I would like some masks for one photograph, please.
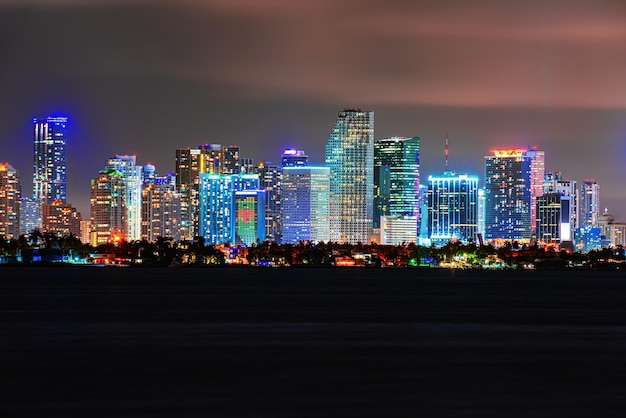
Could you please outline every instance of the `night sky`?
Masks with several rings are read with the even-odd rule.
[[[422,140],[421,178],[444,171],[444,139],[447,131],[450,139],[450,169],[483,175],[483,157],[493,147],[537,145],[546,151],[546,169],[562,171],[565,178],[580,181],[594,177],[601,186],[601,205],[621,219],[626,218],[625,164],[626,146],[626,4],[623,0],[431,1],[401,0],[185,0],[179,1],[103,0],[0,0],[0,162],[9,162],[21,173],[24,196],[32,193],[32,148],[31,118],[35,116],[68,115],[71,119],[68,147],[68,200],[89,218],[89,182],[114,154],[137,154],[138,164],[154,163],[161,174],[174,170],[175,150],[205,143],[239,144],[242,157],[279,162],[281,149],[294,146],[309,153],[311,163],[323,164],[324,148],[338,111],[348,106],[376,111],[375,137],[420,136]]]

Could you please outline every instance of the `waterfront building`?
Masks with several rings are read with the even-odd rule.
[[[7,239],[17,239],[20,235],[20,217],[21,195],[21,185],[18,173],[9,163],[0,163],[0,237]]]
[[[626,246],[626,223],[622,222],[615,222],[610,225],[608,238],[612,246],[622,246],[622,247]]]
[[[302,166],[288,166],[283,168],[282,191],[282,243],[297,243],[301,241],[326,242],[330,240],[330,229],[329,225],[330,211],[329,201],[330,193],[330,169],[326,167]]]
[[[357,109],[345,109],[339,113],[325,149],[325,164],[330,170],[330,239],[334,241],[355,244],[359,242],[368,243],[372,237],[373,199],[374,132],[374,112]]]
[[[536,237],[535,227],[536,229],[536,204],[537,198],[543,195],[543,188],[545,173],[545,153],[543,150],[539,150],[536,146],[531,147],[529,146],[524,155],[530,158],[530,181],[531,201],[530,205],[531,225],[531,236]]]
[[[41,203],[51,203],[55,201],[66,201],[67,184],[66,171],[66,140],[68,117],[48,117],[46,118],[33,118],[34,138],[33,188],[33,197]]]
[[[81,227],[82,217],[75,207],[68,203],[61,201],[57,201],[50,203],[44,203],[41,210],[42,214],[42,230],[56,235],[60,237],[73,235],[81,239]]]
[[[420,138],[390,137],[374,141],[374,203],[373,228],[380,228],[380,216],[406,216],[418,218],[419,214],[419,178]]]
[[[531,180],[532,158],[526,155],[526,149],[493,149],[491,155],[485,157],[485,240],[501,244],[507,241],[525,243],[530,242],[532,233],[531,220],[532,185]]]
[[[231,212],[234,216],[234,222],[232,222],[232,228],[231,235],[234,239],[235,245],[241,245],[248,246],[265,241],[265,190],[243,190],[241,191],[235,191],[232,201],[232,207]]]
[[[211,245],[230,243],[234,243],[233,228],[234,219],[233,207],[234,193],[238,191],[259,189],[260,184],[258,175],[249,174],[227,175],[200,173],[199,198],[199,235],[205,239],[205,243]]]
[[[126,185],[124,174],[113,168],[100,171],[98,178],[91,180],[91,196],[90,200],[91,214],[91,233],[89,242],[95,246],[115,242],[125,238],[128,230],[126,203],[127,202],[125,193]]]
[[[20,214],[20,234],[25,235],[29,234],[36,229],[42,230],[42,225],[41,204],[39,200],[32,197],[21,197]]]
[[[260,188],[266,191],[265,202],[265,209],[264,213],[265,219],[264,223],[265,227],[265,239],[278,243],[281,242],[282,227],[281,210],[282,199],[281,192],[282,172],[280,167],[267,161],[260,164],[255,170],[259,177],[260,183]]]
[[[598,217],[600,216],[599,209],[600,211],[599,198],[600,188],[595,179],[585,179],[581,185],[580,200],[580,227],[591,226],[598,226]]]
[[[428,233],[432,244],[443,245],[452,240],[457,240],[465,243],[476,240],[478,229],[478,177],[473,175],[455,173],[448,170],[439,176],[428,176]]]
[[[308,157],[303,150],[288,149],[284,149],[282,156],[282,164],[281,162],[282,167],[300,167],[308,165]]]
[[[573,240],[571,222],[571,200],[570,196],[559,193],[552,192],[546,193],[537,198],[536,240],[541,247],[548,244],[563,244],[567,242],[571,243]]]
[[[575,232],[579,225],[579,195],[576,181],[568,180],[563,180],[561,172],[546,172],[544,178],[543,193],[556,193],[569,198],[569,210],[570,240],[574,239]],[[537,234],[537,240],[539,240],[539,236]]]
[[[477,211],[477,237],[482,246],[482,241],[485,236],[485,206],[486,202],[485,189],[483,188],[478,188]]]
[[[105,170],[115,169],[122,175],[123,183],[123,192],[125,200],[126,220],[127,229],[123,232],[124,238],[128,241],[132,241],[141,239],[141,224],[142,220],[141,213],[141,201],[142,197],[141,193],[143,180],[142,167],[136,165],[136,155],[116,155],[107,161]]]
[[[175,187],[176,181],[174,173],[168,173],[164,176],[157,176],[155,172],[148,180],[144,174],[144,184],[142,190],[142,228],[141,239],[151,242],[156,241],[159,237],[172,239],[175,241],[180,241],[180,202],[181,198]]]
[[[416,216],[406,215],[386,215],[380,217],[380,245],[400,245],[404,243],[417,242],[417,237],[416,230],[418,222],[418,218]]]

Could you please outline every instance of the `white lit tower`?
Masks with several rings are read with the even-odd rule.
[[[141,215],[142,189],[142,166],[136,166],[136,155],[118,155],[109,159],[104,170],[117,170],[123,178],[126,213],[127,230],[124,237],[127,241],[141,240],[141,225],[142,219]]]
[[[66,201],[67,180],[66,175],[66,145],[67,117],[33,118],[34,136],[33,192],[33,196],[40,204],[58,201]]]
[[[581,185],[580,214],[580,227],[585,227],[589,226],[593,227],[597,226],[600,206],[599,203],[599,193],[600,189],[598,183],[593,179],[585,179]]]

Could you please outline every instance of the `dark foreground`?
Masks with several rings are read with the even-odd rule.
[[[455,272],[434,270],[230,269],[6,268],[0,269],[0,415],[10,417],[353,417],[436,416],[523,417],[622,416],[626,407],[626,272],[590,272]]]

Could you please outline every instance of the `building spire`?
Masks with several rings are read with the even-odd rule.
[[[449,152],[448,141],[448,134],[446,131],[445,146],[445,170],[447,173],[448,169],[448,156]]]

